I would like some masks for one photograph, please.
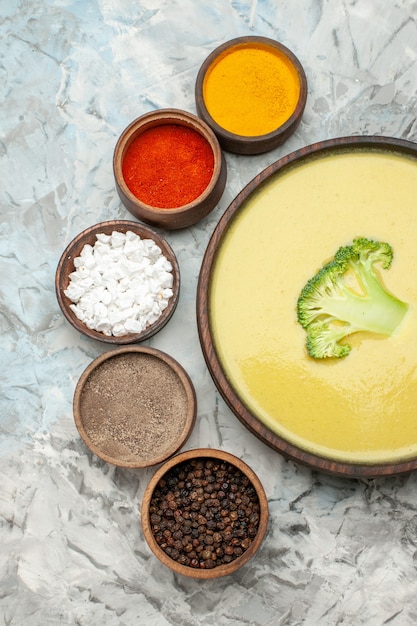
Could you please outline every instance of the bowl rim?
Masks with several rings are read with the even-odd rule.
[[[111,344],[122,345],[141,342],[153,336],[165,326],[172,316],[177,306],[180,292],[180,271],[177,258],[172,248],[166,239],[149,227],[143,224],[129,220],[110,220],[100,222],[83,230],[70,241],[63,252],[57,265],[55,276],[55,292],[59,306],[67,321],[79,332],[92,339]],[[69,307],[71,302],[64,292],[69,283],[69,273],[74,270],[73,261],[79,254],[85,244],[94,242],[95,235],[104,232],[113,231],[126,232],[130,229],[144,239],[152,239],[160,248],[165,257],[171,262],[173,278],[173,293],[167,306],[156,321],[140,333],[131,333],[118,337],[105,335],[98,331],[89,328],[80,320],[76,316]]]
[[[74,391],[73,400],[73,414],[75,423],[80,436],[89,450],[104,461],[118,467],[134,469],[152,467],[167,460],[179,450],[186,442],[191,434],[195,423],[197,411],[197,400],[194,386],[190,377],[182,365],[170,355],[158,349],[148,346],[125,346],[108,351],[95,358],[84,370],[79,378]],[[122,461],[104,452],[95,444],[91,440],[84,426],[81,408],[81,401],[84,388],[90,377],[103,363],[115,358],[136,353],[140,357],[152,357],[165,363],[175,374],[182,384],[187,400],[187,409],[181,434],[177,440],[172,442],[165,452],[151,459],[134,461]]]
[[[155,556],[167,567],[177,573],[187,577],[203,579],[213,579],[231,574],[249,561],[255,554],[264,540],[268,525],[268,517],[269,513],[267,497],[263,485],[254,470],[241,459],[230,452],[214,448],[204,447],[184,451],[170,458],[155,472],[145,489],[141,507],[141,518],[142,528],[147,544]],[[249,548],[240,556],[228,564],[223,564],[211,569],[199,569],[177,563],[160,548],[155,539],[152,531],[149,516],[149,508],[153,493],[160,479],[175,466],[186,461],[200,458],[212,458],[227,462],[236,467],[248,477],[258,496],[260,507],[260,514],[258,531]]]
[[[121,133],[116,143],[113,155],[113,170],[115,179],[122,192],[130,202],[146,212],[159,217],[166,217],[167,215],[178,216],[191,211],[206,200],[214,191],[224,169],[224,160],[220,145],[215,133],[206,122],[192,113],[185,110],[173,108],[164,108],[147,112],[134,119]],[[189,203],[176,207],[162,208],[147,204],[135,196],[126,184],[122,171],[122,166],[125,152],[134,139],[141,134],[144,130],[166,124],[178,124],[192,129],[204,138],[210,146],[214,159],[213,173],[208,184],[201,194]]]
[[[308,88],[306,73],[298,57],[286,46],[280,42],[271,38],[259,36],[241,36],[227,41],[215,48],[204,60],[198,72],[195,85],[195,98],[197,111],[199,115],[214,131],[219,140],[220,145],[227,151],[244,154],[258,154],[269,151],[281,144],[295,131],[301,120],[306,105]],[[276,50],[288,60],[296,71],[299,80],[300,90],[298,101],[291,115],[285,123],[269,133],[253,136],[247,136],[229,131],[216,122],[209,112],[205,103],[204,94],[204,82],[207,73],[214,63],[222,54],[231,49],[246,46],[244,45],[259,44]]]

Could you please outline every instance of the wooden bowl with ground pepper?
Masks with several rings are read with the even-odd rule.
[[[231,152],[249,155],[263,153],[273,149],[280,145],[294,132],[301,120],[305,107],[307,95],[307,82],[305,72],[298,58],[284,45],[270,38],[254,36],[246,36],[233,39],[217,47],[204,61],[198,73],[195,88],[195,98],[198,115],[214,130],[222,148]]]
[[[196,413],[196,395],[191,379],[180,364],[170,356],[159,350],[148,347],[129,346],[115,349],[98,357],[85,369],[76,386],[73,402],[74,419],[81,438],[91,451],[103,460],[119,467],[132,468],[148,467],[162,462],[177,452],[187,440],[195,423]]]
[[[226,181],[226,163],[218,141],[214,133],[206,123],[193,114],[178,109],[163,109],[147,113],[133,121],[122,133],[114,149],[113,166],[116,188],[123,205],[138,219],[151,225],[167,229],[181,229],[192,225],[204,218],[216,207],[223,193]]]
[[[68,245],[61,256],[56,269],[55,288],[58,303],[66,319],[76,330],[90,338],[107,343],[123,345],[141,342],[151,337],[164,327],[172,316],[178,303],[180,286],[180,272],[176,255],[166,240],[147,226],[130,220],[109,220],[90,227],[78,234]]]
[[[143,532],[149,547],[162,563],[175,572],[189,577],[211,579],[231,574],[250,560],[259,548],[267,531],[268,513],[268,503],[262,484],[252,469],[241,460],[228,452],[207,448],[185,451],[173,457],[158,469],[146,488],[142,502],[141,515]]]

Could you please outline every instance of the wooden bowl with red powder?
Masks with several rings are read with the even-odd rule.
[[[117,191],[124,206],[138,219],[151,225],[167,229],[181,229],[196,223],[205,217],[215,208],[223,193],[226,181],[226,164],[218,141],[214,133],[206,123],[193,114],[178,109],[163,109],[146,113],[132,122],[122,133],[117,142],[114,153],[113,166]]]

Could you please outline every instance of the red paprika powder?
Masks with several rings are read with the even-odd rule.
[[[214,154],[208,141],[199,133],[190,127],[177,124],[162,124],[145,130],[134,139],[127,149],[123,159],[122,171],[125,182],[131,192],[141,201],[151,206],[167,209],[181,207],[191,202],[201,195],[208,185],[212,177],[214,168]]]

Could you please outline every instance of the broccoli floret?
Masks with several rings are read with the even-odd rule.
[[[355,239],[352,245],[339,248],[332,261],[323,266],[315,276],[309,280],[302,290],[297,303],[298,320],[307,333],[307,348],[310,355],[318,359],[329,357],[343,357],[350,353],[351,345],[338,343],[347,336],[360,331],[366,331],[391,336],[403,319],[409,306],[385,290],[374,268],[374,264],[379,263],[384,270],[390,267],[393,257],[393,250],[389,244],[360,237]]]

